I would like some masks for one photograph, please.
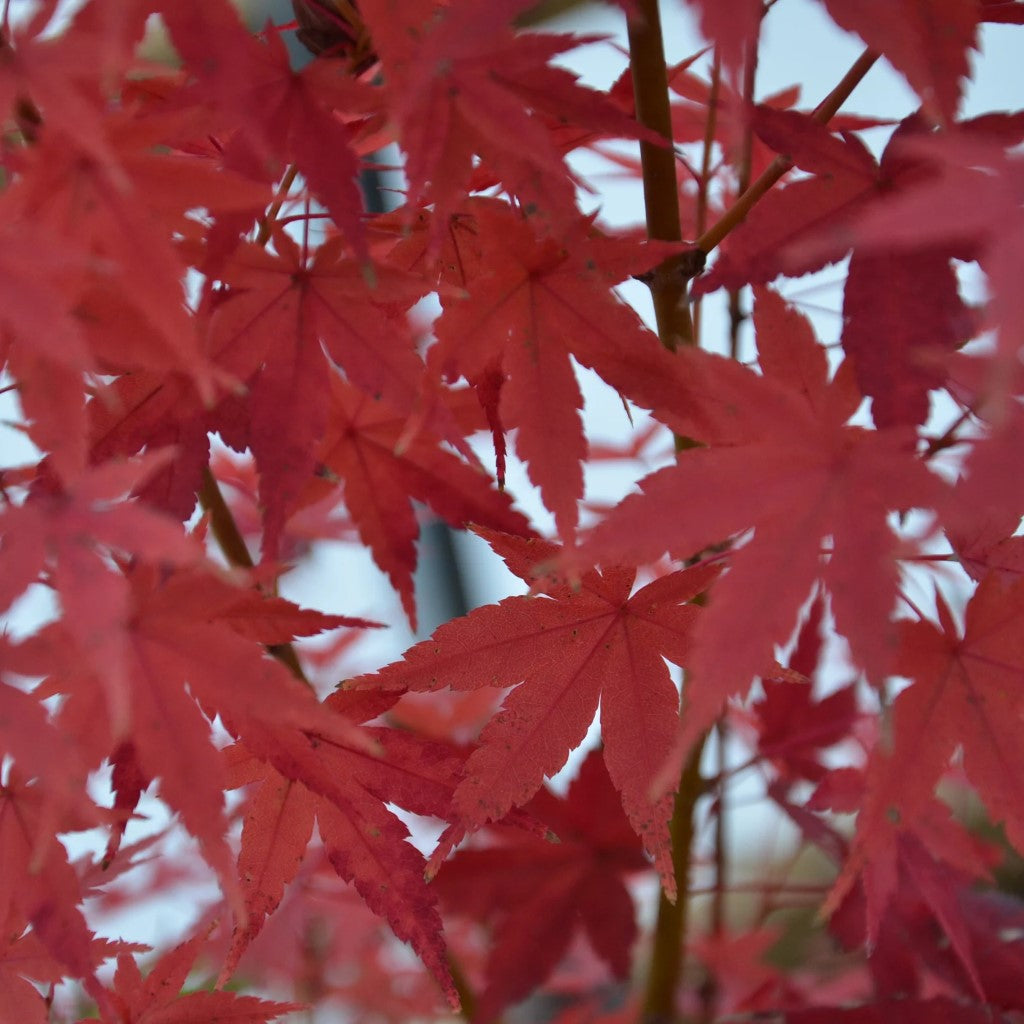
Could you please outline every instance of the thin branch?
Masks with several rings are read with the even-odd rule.
[[[288,165],[277,192],[277,197],[259,223],[259,227],[255,241],[257,245],[264,246],[269,242],[273,227],[276,222],[280,212],[288,198],[288,194],[298,174],[298,168],[294,165]]]
[[[780,154],[758,178],[737,200],[721,219],[696,241],[696,246],[706,254],[718,246],[726,236],[744,220],[754,206],[779,180],[794,164],[790,157]],[[870,50],[865,50],[838,84],[818,106],[811,116],[819,124],[826,124],[836,113],[878,58],[877,54]]]
[[[701,168],[698,180],[698,189],[696,213],[696,226],[698,234],[703,234],[706,229],[707,212],[711,174],[711,161],[716,134],[721,77],[721,64],[717,48],[714,55],[711,76],[711,87],[708,99],[708,112],[705,124]],[[701,336],[701,301],[698,297],[693,309],[694,335],[698,341]]]
[[[254,563],[235,520],[224,498],[217,481],[208,465],[204,469],[202,485],[198,495],[201,506],[209,517],[210,529],[229,564],[235,567],[251,569]],[[267,645],[268,652],[288,668],[297,679],[308,684],[307,680],[292,644]]]
[[[642,140],[640,146],[646,220],[649,238],[667,241],[681,241],[678,189],[666,66],[658,0],[637,0],[627,24],[636,114],[639,123],[653,130],[665,140],[664,145]],[[687,282],[686,253],[666,259],[647,279],[651,290],[659,338],[666,349],[675,350],[678,344],[694,344],[693,327],[686,299]]]
[[[694,841],[694,812],[698,799],[705,793],[705,786],[700,774],[700,763],[706,737],[694,747],[683,769],[671,824],[672,856],[678,892],[676,903],[670,903],[663,891],[660,896],[648,977],[639,1024],[668,1024],[675,1019],[676,996],[686,968],[685,945],[689,906],[689,880]]]
[[[719,936],[725,929],[725,899],[728,888],[726,801],[727,786],[724,780],[724,774],[727,768],[726,759],[726,749],[728,741],[728,726],[724,714],[714,726],[716,741],[717,773],[721,781],[717,787],[717,797],[714,802],[714,850],[713,854],[714,884],[712,889],[709,928],[711,936]],[[700,991],[703,1020],[709,1024],[715,1019],[719,998],[717,976],[709,971]]]
[[[764,17],[768,9],[767,5],[762,10],[756,33],[747,46],[744,64],[743,99],[745,110],[751,110],[755,101],[757,73],[761,33]],[[749,118],[743,131],[740,155],[737,166],[737,186],[740,196],[749,188],[752,170],[753,128]],[[731,358],[738,359],[740,332],[746,314],[743,309],[740,290],[731,290],[728,299],[729,323],[729,350]]]

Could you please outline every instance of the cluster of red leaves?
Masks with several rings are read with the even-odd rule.
[[[887,60],[921,98],[876,159],[859,133],[875,121],[842,116],[829,127],[795,107],[795,90],[754,105],[738,85],[765,10],[760,0],[694,3],[726,77],[712,89],[688,63],[669,70],[677,142],[716,145],[715,189],[680,188],[684,226],[729,205],[741,159],[755,175],[781,154],[797,169],[729,237],[693,295],[753,285],[756,368],[691,347],[671,354],[612,289],[677,254],[681,246],[608,231],[580,211],[566,153],[610,139],[658,140],[634,119],[630,78],[601,94],[555,63],[579,38],[514,29],[529,0],[370,0],[298,4],[299,28],[320,57],[294,71],[279,27],[251,35],[227,1],[89,0],[60,22],[57,0],[41,0],[21,22],[0,24],[0,357],[38,460],[1,473],[0,613],[40,586],[56,599],[53,620],[0,646],[0,1005],[11,1020],[44,1024],[60,981],[75,979],[108,1022],[264,1021],[328,997],[377,1020],[405,1020],[458,1009],[484,1023],[549,981],[563,1022],[636,1020],[640,996],[628,982],[640,933],[632,881],[656,877],[668,899],[685,899],[672,816],[680,768],[733,696],[759,695],[730,713],[777,806],[835,865],[820,953],[791,973],[763,961],[778,925],[691,937],[704,977],[703,1014],[778,1011],[788,1022],[1000,1019],[1021,1013],[1021,904],[971,886],[990,875],[995,850],[953,817],[936,788],[952,775],[968,781],[1013,848],[1024,854],[1024,585],[1018,525],[1024,512],[1021,393],[1024,113],[958,118],[958,104],[981,22],[1024,23],[1024,4],[1003,0],[823,1],[829,17]],[[311,541],[340,538],[366,546],[415,624],[417,503],[458,529],[471,525],[530,590],[447,623],[398,662],[318,696],[290,642],[336,629],[340,656],[373,621],[301,608],[276,595],[278,579]],[[140,972],[138,946],[96,936],[83,905],[106,900],[146,846],[121,842],[150,786],[197,844],[223,895],[187,941]],[[576,363],[687,443],[594,526],[579,530],[588,447]],[[768,285],[849,257],[836,361],[806,318]],[[397,211],[365,214],[358,174],[391,141],[402,150],[407,188]],[[545,540],[502,487],[508,434],[557,531]],[[957,597],[934,572],[934,614],[917,610],[905,590],[943,543],[967,572]],[[138,47],[151,16],[162,17],[181,64],[173,70],[141,62]],[[599,716],[601,741],[562,798],[545,788]],[[828,684],[821,637],[824,629],[845,640],[858,683]],[[235,974],[272,985],[291,975],[290,1002],[274,1003],[221,988]],[[441,822],[441,839],[426,859],[397,810]],[[105,829],[105,852],[72,861],[59,835]],[[958,267],[975,263],[988,278],[984,305],[963,298]],[[252,459],[253,484],[211,449],[211,436]],[[221,502],[217,479],[254,499],[234,523]],[[480,464],[470,440],[484,430],[494,439],[496,479]],[[940,397],[963,411],[943,436],[931,436]],[[219,977],[212,991],[185,989],[195,961]],[[429,974],[404,964],[381,925],[413,948]],[[232,529],[258,532],[258,565]],[[424,341],[422,299],[440,308]],[[671,664],[685,671],[682,718]],[[928,525],[912,535],[901,522],[912,510]],[[846,968],[821,987],[838,950]],[[91,784],[109,768],[111,795]]]

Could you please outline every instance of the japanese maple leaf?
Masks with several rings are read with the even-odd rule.
[[[420,531],[412,501],[422,502],[449,523],[460,528],[472,522],[528,537],[533,531],[525,517],[513,509],[509,496],[492,488],[483,467],[470,465],[442,446],[440,436],[423,429],[407,440],[408,420],[383,400],[375,400],[337,376],[332,374],[330,418],[319,457],[322,478],[328,475],[343,482],[344,501],[364,543],[368,544],[379,567],[386,572],[400,595],[406,613],[415,629],[416,614],[412,574],[416,565],[415,541]],[[313,497],[331,485],[321,479],[310,487],[307,497]]]
[[[888,771],[886,751],[876,746],[866,772],[842,768],[824,780],[807,805],[814,810],[859,811],[857,831],[837,881],[822,908],[822,915],[840,914],[834,930],[859,944],[866,939],[869,947],[892,941],[894,931],[917,929],[922,908],[941,927],[966,976],[966,988],[984,1000],[985,996],[959,891],[988,876],[999,856],[993,848],[954,820],[947,805],[930,793],[898,810],[886,789]],[[851,902],[857,909],[854,935],[849,935]],[[886,963],[877,965],[884,972]]]
[[[6,195],[0,198],[0,322],[9,340],[5,346],[7,370],[16,382],[29,436],[39,449],[49,454],[53,468],[61,478],[70,479],[83,468],[86,460],[85,403],[82,391],[82,374],[98,370],[95,354],[91,351],[76,311],[93,259],[85,248],[38,223],[27,224],[21,220]]]
[[[582,557],[603,562],[647,562],[667,551],[684,559],[732,538],[736,546],[727,557],[729,571],[712,587],[709,610],[695,629],[681,751],[714,719],[725,696],[745,690],[755,674],[771,674],[772,645],[785,643],[794,627],[798,611],[819,576],[828,586],[837,627],[850,641],[853,656],[875,680],[889,672],[895,644],[890,617],[896,593],[898,542],[886,520],[891,509],[934,506],[943,487],[914,456],[911,436],[902,430],[870,431],[845,425],[860,401],[844,368],[829,382],[826,357],[808,322],[770,290],[757,290],[754,321],[763,376],[698,350],[679,352],[676,359],[706,390],[694,395],[693,438],[710,445],[680,452],[675,463],[640,481],[641,493],[628,496],[583,542]],[[766,410],[759,422],[750,415],[755,407]],[[828,536],[832,542],[827,558],[821,546]]]
[[[518,1001],[543,982],[563,958],[577,929],[583,929],[593,947],[618,979],[628,977],[631,949],[637,934],[633,902],[623,877],[648,867],[640,844],[627,819],[598,750],[589,754],[563,800],[542,788],[525,808],[552,830],[546,839],[519,829],[505,829],[493,846],[460,850],[445,866],[434,882],[446,907],[492,925],[494,936],[486,967],[487,984],[479,999],[477,1011],[481,1023],[492,1019],[506,1005]]]
[[[164,512],[181,522],[187,520],[193,512],[210,454],[209,432],[219,429],[240,418],[238,398],[224,400],[211,409],[206,406],[190,380],[185,375],[155,371],[125,373],[98,392],[86,407],[87,430],[85,435],[90,463],[99,464],[130,457],[147,448],[167,451],[171,457],[134,490],[147,506]]]
[[[438,629],[430,639],[408,650],[403,660],[345,684],[360,689],[429,691],[448,686],[456,690],[514,686],[498,716],[484,729],[445,815],[453,824],[431,859],[433,869],[461,836],[527,802],[541,786],[544,776],[556,773],[587,732],[600,702],[605,764],[632,825],[655,860],[667,892],[675,894],[668,828],[673,803],[669,795],[652,804],[648,792],[661,758],[670,750],[677,727],[678,696],[664,659],[678,663],[687,656],[697,607],[685,603],[707,588],[716,571],[702,566],[660,578],[631,595],[636,569],[610,566],[603,572],[585,572],[578,588],[558,582],[548,584],[544,595],[515,597],[479,609]],[[549,543],[481,531],[518,577],[537,582],[535,564],[554,559],[560,549]]]
[[[897,197],[914,195],[934,172],[914,144],[929,135],[919,114],[906,119],[893,134],[878,165],[855,136],[844,133],[841,141],[806,115],[760,107],[754,119],[758,134],[776,150],[791,157],[800,168],[813,174],[767,196],[726,246],[720,262],[694,287],[699,290],[769,280],[778,274],[801,275],[842,257],[858,237],[860,219],[873,219]],[[961,297],[953,260],[973,259],[976,250],[960,229],[941,238],[926,232],[896,251],[875,245],[855,245],[844,287],[842,345],[853,362],[861,392],[873,400],[872,414],[879,427],[923,423],[928,415],[928,391],[945,383],[943,357],[976,333],[975,319]]]
[[[764,698],[753,705],[751,711],[758,728],[758,755],[771,761],[785,778],[817,781],[828,771],[820,762],[820,752],[848,737],[857,714],[855,685],[851,684],[815,701],[811,686],[797,682],[765,679],[762,684],[764,688]]]
[[[995,819],[1004,821],[1008,837],[1016,847],[1024,842],[1024,819],[1015,796],[1024,778],[1024,758],[1015,731],[1024,710],[1024,705],[1018,696],[1020,672],[1024,669],[1024,643],[1019,626],[1024,590],[1020,583],[1008,587],[993,573],[984,579],[967,605],[962,637],[941,594],[935,596],[939,622],[901,622],[901,647],[894,671],[913,680],[895,699],[892,710],[892,745],[884,757],[879,757],[869,778],[875,800],[863,813],[858,828],[859,842],[869,848],[880,818],[912,819],[931,794],[956,751],[961,751],[964,770]]]
[[[264,558],[274,558],[279,531],[315,468],[317,445],[327,426],[332,359],[357,387],[391,401],[398,410],[412,411],[422,393],[422,362],[414,352],[403,311],[422,294],[421,282],[391,267],[378,267],[375,287],[369,290],[360,265],[345,256],[341,240],[336,238],[319,247],[310,259],[286,233],[275,232],[276,254],[254,245],[241,246],[224,270],[224,278],[234,289],[230,298],[216,307],[210,327],[218,350],[233,349],[260,366],[248,395],[249,440],[261,474],[261,496],[265,509]]]
[[[484,5],[471,0],[370,0],[359,5],[380,59],[389,112],[396,123],[400,142],[407,155],[406,169],[411,200],[434,204],[435,230],[442,229],[469,181],[474,153],[500,178],[506,190],[554,220],[575,207],[574,187],[557,145],[538,111],[610,134],[637,136],[637,125],[617,107],[594,91],[579,85],[571,71],[550,66],[550,60],[581,42],[570,35],[515,34],[510,22],[529,5],[529,0],[495,0]]]
[[[939,134],[906,133],[891,143],[895,159],[918,168],[916,180],[865,210],[852,229],[857,249],[877,260],[904,265],[908,274],[915,269],[914,253],[921,250],[977,260],[988,277],[990,299],[985,312],[986,325],[999,328],[998,364],[991,371],[990,390],[999,395],[1015,371],[1018,351],[1024,339],[1020,326],[1024,311],[1017,273],[1023,253],[1024,219],[1019,201],[1024,180],[1024,164],[1014,150],[1024,139],[1024,116],[1019,113],[987,115],[955,125]],[[933,275],[914,279],[917,286],[948,310],[951,300],[935,291]],[[936,315],[915,309],[913,316],[924,325],[936,326]],[[970,205],[957,201],[958,213],[952,208],[955,196],[971,195]]]
[[[784,794],[799,780],[819,781],[829,773],[820,756],[823,750],[848,738],[858,715],[856,683],[848,684],[823,697],[815,694],[814,677],[823,650],[821,627],[826,605],[825,595],[820,590],[811,603],[809,611],[797,634],[796,642],[785,671],[775,678],[764,678],[761,683],[764,694],[747,708],[731,708],[730,721],[737,721],[754,732],[752,739],[759,757],[771,764],[777,774],[769,794],[776,799],[784,799]]]
[[[716,986],[716,1013],[724,1018],[745,1014],[767,1013],[776,1008],[796,1001],[799,997],[785,973],[770,962],[770,950],[780,941],[781,933],[777,927],[761,926],[745,932],[720,931],[696,937],[691,950],[714,978]]]
[[[1016,24],[1024,24],[1024,4],[1017,0],[982,0],[979,21],[986,22]]]
[[[953,260],[975,259],[977,245],[958,232],[943,238],[919,236],[912,248],[899,248],[857,245],[854,249],[844,289],[842,346],[854,362],[862,393],[872,398],[872,417],[879,426],[924,423],[929,413],[928,391],[946,383],[945,357],[975,334],[980,326],[962,298]],[[880,178],[895,195],[916,193],[931,170],[916,151],[915,142],[928,137],[917,119],[909,119],[897,130],[884,151],[879,168]],[[883,194],[858,217],[873,218],[875,209],[888,206],[891,199]]]
[[[214,990],[183,993],[188,976],[206,938],[206,934],[200,934],[165,953],[144,979],[132,955],[122,954],[118,957],[112,995],[117,1005],[117,1020],[126,1024],[206,1024],[211,1021],[228,1020],[246,1024],[264,1024],[281,1016],[304,1008],[301,1004],[273,1002],[232,992]]]
[[[91,765],[74,743],[67,742],[60,725],[53,720],[39,694],[22,690],[5,682],[0,684],[0,748],[22,778],[33,780],[34,799],[38,801],[38,823],[43,832],[56,832],[70,820],[101,826],[107,823],[107,816],[96,808],[87,795],[87,784]],[[17,655],[10,652],[5,643],[0,653],[5,661],[17,662]]]
[[[392,803],[423,815],[440,815],[447,807],[461,760],[450,748],[396,730],[368,727],[363,734],[378,746],[375,752],[320,731],[301,738],[272,731],[251,735],[228,754],[232,785],[258,784],[244,820],[239,866],[248,919],[238,927],[222,975],[226,977],[282,899],[285,886],[295,877],[316,823],[329,861],[341,878],[353,884],[371,910],[386,920],[399,938],[409,942],[439,983],[453,1007],[459,1004],[446,961],[435,892],[424,884],[424,859],[408,841],[408,829],[385,805]],[[376,716],[395,700],[390,694],[338,693],[329,698],[325,706],[344,722],[360,722]]]
[[[962,496],[962,482],[954,491],[953,502],[958,509],[971,507],[975,515],[971,517],[962,516],[962,521],[946,527],[946,535],[962,567],[976,582],[980,582],[990,572],[998,573],[1004,585],[1010,585],[1024,578],[1024,537],[1015,534],[1021,519],[1019,512],[1015,513],[1010,505],[987,514]]]
[[[920,97],[925,114],[933,121],[947,123],[953,120],[960,100],[963,82],[969,75],[969,52],[976,47],[979,3],[969,0],[821,0],[830,16],[841,28],[859,35],[870,48],[884,55]]]
[[[975,959],[988,1003],[1004,1009],[1021,1010],[1024,1006],[1024,996],[1021,992],[1019,982],[1024,964],[1024,943],[1020,930],[1024,923],[1024,904],[1017,896],[998,890],[989,890],[963,889],[958,895],[975,954]],[[939,949],[935,971],[946,976],[952,975],[959,966],[952,958],[951,951]]]
[[[40,122],[70,136],[75,149],[100,162],[111,160],[111,151],[104,143],[101,125],[106,99],[99,87],[100,81],[113,82],[134,60],[134,48],[142,36],[149,11],[145,3],[129,0],[120,6],[116,17],[108,16],[102,30],[90,14],[69,19],[63,11],[61,31],[56,31],[55,3],[38,4],[29,18],[4,20],[2,46],[5,55],[0,70],[0,117],[5,123],[12,112],[17,116],[20,128],[35,142],[45,130]]]
[[[4,994],[4,1006],[11,1019],[23,1024],[51,1024],[50,1005],[38,988],[40,984],[56,986],[62,979],[67,969],[51,957],[35,934],[29,931],[19,937],[8,926],[5,930],[5,940],[0,945],[0,985]]]
[[[1006,541],[1006,549],[1009,554],[1018,546],[1013,537],[1024,513],[1024,477],[1018,472],[1021,448],[1024,443],[1024,416],[1017,400],[1006,401],[1006,382],[1002,377],[1003,359],[989,356],[970,360],[976,367],[982,379],[981,389],[972,387],[968,393],[976,397],[978,407],[984,408],[992,422],[987,433],[971,441],[971,448],[963,465],[961,477],[949,495],[949,500],[940,511],[943,523],[954,546],[965,560],[965,567],[972,576],[984,575],[984,567],[970,564],[976,559],[970,548],[972,537],[986,544],[1000,538]],[[1010,569],[1014,565],[1011,553]]]
[[[201,101],[215,103],[243,134],[242,145],[253,154],[256,166],[275,159],[280,172],[287,162],[295,165],[360,257],[366,256],[365,234],[361,221],[363,205],[358,183],[359,162],[352,145],[354,135],[334,111],[360,105],[361,87],[338,66],[318,60],[300,72],[292,72],[285,44],[276,31],[267,32],[261,43],[251,36],[240,21],[237,12],[226,0],[212,0],[199,5],[172,3],[160,5],[174,44],[190,72],[199,79]]]
[[[161,368],[172,366],[192,377],[207,401],[212,397],[214,380],[185,303],[183,262],[174,245],[167,212],[177,204],[178,220],[184,220],[188,201],[195,202],[196,188],[188,188],[189,176],[184,165],[164,154],[153,154],[157,139],[123,115],[110,114],[104,118],[103,133],[115,160],[103,163],[87,158],[58,133],[45,133],[39,143],[26,152],[22,173],[4,195],[7,216],[45,226],[46,236],[67,238],[72,255],[86,250],[91,258],[90,276],[97,298],[90,304],[84,297],[75,315],[83,324],[93,317],[107,328],[93,330],[88,339],[97,345],[97,362],[112,351],[121,357],[117,365],[137,366],[148,358]],[[134,314],[125,322],[118,314],[125,304]],[[166,196],[159,204],[146,197],[154,190]],[[209,170],[204,161],[199,161],[205,181]],[[174,164],[180,173],[176,183],[171,169]],[[176,185],[185,185],[179,194]]]
[[[581,463],[587,453],[580,417],[582,398],[569,355],[601,374],[608,383],[643,406],[667,408],[674,396],[672,362],[634,312],[610,291],[611,285],[654,264],[679,247],[646,245],[631,240],[594,237],[591,219],[582,218],[558,240],[537,237],[530,225],[506,205],[480,205],[475,210],[483,273],[468,282],[464,297],[447,298],[436,328],[438,342],[428,354],[428,363],[448,376],[461,374],[476,385],[502,375],[498,412],[505,428],[518,428],[516,446],[566,542],[573,537],[583,482]]]
[[[45,573],[55,588],[64,617],[65,626],[77,646],[78,656],[104,678],[111,715],[117,730],[124,728],[129,688],[124,631],[128,619],[129,593],[123,575],[109,567],[109,555],[137,557],[170,566],[194,563],[202,558],[201,548],[175,522],[137,502],[124,500],[129,492],[166,460],[169,453],[155,452],[132,462],[111,462],[82,472],[66,487],[43,476],[23,504],[5,508],[0,520],[5,539],[0,547],[0,608],[6,608]]]
[[[60,620],[23,641],[12,653],[18,672],[50,676],[39,689],[44,695],[67,694],[58,719],[93,759],[110,755],[131,777],[117,780],[119,809],[126,810],[149,781],[159,778],[161,796],[201,844],[205,858],[218,873],[226,894],[240,907],[240,896],[227,843],[224,804],[225,775],[219,752],[211,740],[209,720],[218,715],[226,729],[235,737],[300,734],[310,730],[364,750],[374,746],[350,721],[323,709],[309,688],[298,682],[282,664],[267,655],[264,645],[288,642],[297,634],[317,633],[324,628],[367,623],[300,610],[282,599],[266,598],[253,589],[236,587],[204,569],[162,573],[140,564],[127,577],[128,598],[123,619],[114,631],[122,659],[120,667],[131,684],[115,704],[102,692],[109,687],[99,667],[81,663],[74,632]]]
[[[88,927],[79,905],[83,896],[77,875],[68,861],[67,851],[54,833],[79,825],[65,819],[55,824],[47,810],[45,796],[40,785],[27,781],[16,767],[10,769],[0,790],[0,860],[4,867],[0,875],[0,919],[10,935],[17,936],[29,924],[35,937],[55,963],[68,974],[84,979],[86,990],[104,1006],[110,1006],[94,974],[98,963],[92,943],[93,934]]]

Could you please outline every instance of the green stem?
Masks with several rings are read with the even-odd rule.
[[[658,0],[636,0],[627,25],[636,114],[639,123],[659,134],[665,141],[661,144],[645,140],[640,143],[646,221],[649,238],[666,241],[681,241],[677,178],[666,67]],[[649,277],[658,333],[664,348],[675,350],[678,344],[694,344],[693,327],[686,298],[687,275],[685,271],[685,253],[664,260]]]
[[[700,763],[705,741],[701,740],[691,752],[682,772],[671,824],[673,863],[678,892],[676,903],[670,903],[662,891],[660,898],[647,984],[639,1024],[671,1024],[676,1020],[675,999],[686,969],[685,943],[689,905],[689,881],[694,835],[694,811],[697,801],[704,792],[704,784],[700,774]]]
[[[744,220],[753,207],[778,181],[794,164],[790,157],[780,154],[747,190],[738,198],[736,202],[719,221],[697,239],[696,246],[705,253],[711,252],[736,227]],[[811,116],[818,123],[825,124],[832,118],[878,58],[876,53],[866,50],[857,60],[840,82],[818,106]]]

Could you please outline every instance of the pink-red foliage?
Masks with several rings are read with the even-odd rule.
[[[759,98],[754,69],[769,2],[690,0],[712,50],[665,69],[635,48],[632,67],[604,91],[584,85],[563,61],[585,38],[536,30],[530,0],[295,0],[296,22],[248,30],[228,0],[86,0],[68,15],[44,0],[25,11],[4,3],[0,25],[0,351],[15,424],[36,454],[0,470],[0,613],[47,592],[53,614],[0,638],[0,1020],[42,1024],[94,1012],[108,1024],[271,1020],[308,1006],[367,1020],[496,1019],[522,999],[557,1024],[647,1020],[661,979],[675,978],[661,1017],[769,1014],[790,1024],[1016,1020],[1024,1010],[1024,912],[1010,870],[1024,848],[1024,557],[1017,531],[1023,511],[1024,112],[961,116],[961,101],[985,22],[1015,33],[1024,5],[1010,0],[822,0],[822,13],[901,75],[920,102],[900,120],[801,110],[798,88]],[[396,591],[406,621],[416,627],[417,537],[427,514],[483,538],[524,590],[448,622],[388,666],[367,672],[359,638],[375,626],[359,579],[334,580],[339,615],[302,607],[278,594],[281,581],[318,541],[363,547]],[[728,226],[685,302],[704,306],[731,294],[733,345],[727,359],[704,314],[698,337],[660,338],[615,288],[636,277],[658,293],[717,217]],[[583,208],[569,153],[602,154],[655,198],[678,200],[681,230],[615,230]],[[118,906],[169,897],[200,861],[218,891],[175,947],[148,948],[107,933]],[[796,836],[794,862],[732,863],[732,780],[745,771]],[[581,367],[643,419],[621,444],[589,443]],[[844,261],[840,320],[828,337],[790,295],[789,280]],[[642,170],[628,147],[668,145],[650,121],[651,80],[669,103],[679,184]],[[390,212],[368,211],[361,178],[387,152],[405,171]],[[622,464],[637,488],[610,508],[585,493],[588,468]],[[173,66],[145,61],[142,35],[161,17],[177,57]],[[505,488],[511,451],[554,527]],[[779,176],[742,218],[729,212],[749,181]],[[548,785],[590,734],[567,789]],[[285,42],[292,32],[317,55],[296,69]],[[635,29],[656,4],[621,2]],[[173,815],[139,839],[140,817]],[[326,648],[291,644],[330,631]]]

